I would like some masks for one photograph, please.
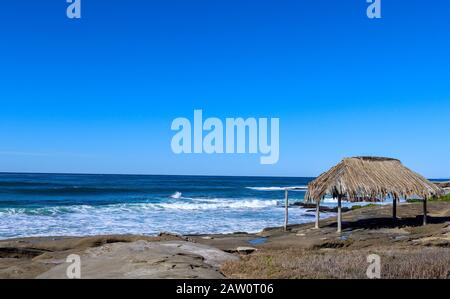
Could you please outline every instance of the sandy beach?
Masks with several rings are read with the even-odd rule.
[[[421,226],[421,203],[403,203],[398,208],[399,219],[393,223],[390,206],[374,206],[348,211],[343,214],[343,234],[336,234],[336,223],[334,217],[321,221],[321,230],[316,230],[313,223],[289,226],[286,232],[281,228],[268,228],[256,234],[239,233],[229,234],[191,235],[182,236],[163,233],[156,237],[129,235],[94,236],[84,237],[47,237],[12,239],[0,241],[0,278],[66,278],[67,256],[77,253],[81,258],[81,268],[82,278],[278,278],[366,278],[367,255],[373,253],[380,255],[382,263],[382,278],[450,278],[450,202],[430,202],[429,207],[429,225]]]

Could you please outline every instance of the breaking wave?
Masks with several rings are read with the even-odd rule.
[[[58,206],[34,208],[6,208],[0,209],[0,217],[14,215],[43,216],[53,216],[62,214],[79,213],[91,213],[97,211],[108,213],[124,212],[148,210],[204,210],[227,209],[254,209],[272,207],[276,207],[278,204],[277,200],[239,199],[241,200],[223,199],[205,199],[199,198],[197,199],[190,199],[190,201],[176,202],[144,203],[140,203],[101,205],[97,206],[87,205]]]
[[[194,199],[193,202],[162,203],[156,205],[164,209],[187,210],[203,210],[226,209],[254,209],[270,207],[276,207],[279,203],[275,200],[259,200],[255,199],[243,200],[235,200],[213,199]]]
[[[178,199],[182,198],[182,193],[180,192],[176,192],[169,197],[173,199]]]
[[[281,225],[284,213],[282,206],[275,200],[208,198],[183,199],[183,201],[173,199],[152,203],[127,203],[104,205],[79,205],[30,208],[0,208],[0,239],[27,236],[69,236],[107,234],[156,234],[161,231],[169,231],[182,234],[207,233],[230,233],[236,231],[258,232],[265,227]],[[292,209],[290,216],[298,222],[308,221],[303,209]],[[242,221],[248,218],[252,220],[245,220],[244,228]]]
[[[247,187],[245,188],[257,191],[283,191],[286,189],[293,189],[290,191],[305,191],[309,188],[306,186],[289,186],[285,187]]]

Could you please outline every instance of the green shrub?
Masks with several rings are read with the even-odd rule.
[[[437,198],[432,198],[427,201],[441,201],[450,202],[450,194],[447,194],[447,195]],[[420,199],[408,199],[407,202],[411,203],[422,202],[422,200]]]
[[[443,201],[450,202],[450,194],[448,194],[438,199],[438,201]]]
[[[367,205],[356,205],[352,206],[352,208],[350,209],[355,210],[363,208],[374,207],[379,205],[373,204],[369,204]]]

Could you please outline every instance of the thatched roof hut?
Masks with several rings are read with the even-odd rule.
[[[429,181],[422,176],[414,172],[402,165],[400,161],[396,159],[380,157],[355,157],[343,159],[340,163],[318,177],[308,185],[308,190],[305,196],[305,200],[310,202],[315,201],[318,207],[320,202],[326,195],[330,195],[338,199],[338,210],[340,210],[341,200],[345,200],[353,202],[358,201],[383,201],[388,197],[393,199],[394,211],[394,218],[396,218],[396,204],[399,199],[417,196],[424,200],[424,223],[426,223],[426,199],[442,194],[442,189]],[[341,231],[341,216],[339,211],[338,216],[338,231]],[[318,227],[318,210],[317,212],[316,227]]]
[[[374,157],[356,157],[345,159],[325,173],[322,174],[308,185],[308,191],[305,198],[308,201],[315,201],[320,200],[326,195],[331,195],[337,198],[339,195],[343,195],[349,201],[360,201],[362,198],[369,201],[382,201],[388,196],[396,198],[406,198],[414,196],[418,196],[422,198],[429,198],[440,194],[443,191],[437,186],[420,175],[403,166],[399,160],[390,158]]]

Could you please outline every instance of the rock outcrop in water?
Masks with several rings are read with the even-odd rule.
[[[450,188],[450,181],[446,181],[448,182],[435,182],[435,184],[442,188]]]
[[[300,202],[296,202],[290,205],[300,207],[305,209],[309,209],[311,212],[316,210],[316,206],[315,204],[311,204]],[[331,213],[337,213],[337,207],[333,207],[320,206],[319,208],[320,212]],[[342,212],[346,212],[350,210],[350,209],[346,207],[342,207]]]

